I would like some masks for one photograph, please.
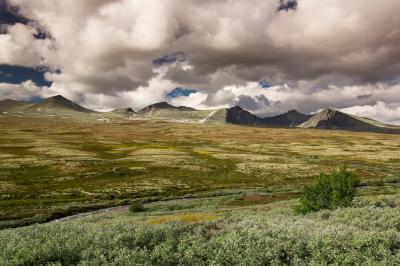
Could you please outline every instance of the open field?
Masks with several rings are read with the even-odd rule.
[[[12,220],[20,220],[20,224],[47,220],[87,210],[126,204],[134,198],[145,198],[149,202],[186,195],[194,197],[201,195],[241,195],[241,190],[259,189],[264,192],[285,192],[285,199],[297,197],[302,186],[318,173],[330,171],[345,163],[349,168],[360,173],[365,187],[365,194],[377,193],[392,194],[398,192],[395,184],[400,182],[400,135],[295,129],[275,129],[244,127],[227,125],[172,123],[158,119],[134,120],[110,119],[109,123],[95,119],[62,119],[58,117],[21,117],[2,115],[0,119],[0,220],[7,225],[13,225]],[[222,205],[242,205],[243,203],[230,200]],[[250,191],[248,200],[258,201]]]

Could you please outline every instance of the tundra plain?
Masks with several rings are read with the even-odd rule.
[[[365,193],[394,194],[400,179],[400,135],[324,130],[261,128],[217,124],[175,123],[161,119],[141,119],[129,120],[111,116],[105,122],[89,116],[74,118],[2,115],[0,119],[0,220],[8,225],[18,221],[24,223],[53,219],[85,211],[112,206],[125,205],[131,200],[140,198],[146,201],[156,201],[178,197],[218,193],[233,194],[245,190],[258,190],[269,192],[285,192],[285,198],[296,198],[304,185],[312,181],[315,175],[336,169],[344,164],[350,169],[359,173],[362,179]]]

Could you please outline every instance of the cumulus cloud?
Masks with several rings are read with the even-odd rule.
[[[42,95],[47,96],[52,95],[52,92],[48,91],[48,87],[40,87],[31,81],[26,81],[20,84],[14,84],[0,83],[0,99],[12,99],[16,100],[29,101],[33,98],[38,95]]]
[[[189,94],[191,95],[186,96],[182,96],[170,99],[168,99],[168,102],[175,106],[187,106],[199,109],[211,109],[217,107],[215,106],[211,107],[206,105],[204,105],[204,101],[206,100],[208,95],[204,93],[198,92],[194,93]]]
[[[39,40],[34,38],[34,35],[38,33],[36,29],[28,25],[17,23],[17,24],[6,27],[7,34],[0,34],[0,64],[12,65],[27,66],[38,66],[42,64],[42,60],[41,51],[47,48],[48,42],[44,40]]]
[[[341,111],[358,116],[362,116],[376,119],[380,121],[385,121],[389,123],[394,124],[400,125],[400,104],[390,105],[380,101],[379,100],[376,104],[372,105],[355,106],[347,108],[343,108]]]
[[[298,1],[290,0],[201,0],[84,0],[55,1],[49,0],[8,0],[9,4],[17,8],[19,14],[29,19],[29,24],[9,26],[5,34],[0,34],[0,64],[9,64],[29,66],[44,66],[51,70],[46,76],[53,84],[50,90],[70,97],[89,107],[102,109],[125,105],[139,107],[149,103],[166,100],[166,92],[178,86],[198,89],[199,93],[180,99],[184,103],[207,108],[242,104],[258,114],[269,115],[295,108],[305,112],[311,112],[327,105],[343,108],[376,104],[377,100],[389,105],[400,102],[397,86],[400,70],[398,59],[400,55],[400,21],[396,12],[400,9],[400,2],[396,0],[371,1],[317,0]],[[39,39],[32,37],[39,32],[46,32],[47,39]],[[259,81],[267,81],[270,87],[262,89],[259,85]]]

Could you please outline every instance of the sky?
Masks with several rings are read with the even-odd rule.
[[[238,105],[260,116],[271,116],[294,109],[306,113],[316,112],[326,107],[333,107],[351,114],[369,117],[390,123],[400,124],[400,8],[400,1],[396,0],[296,0],[85,0],[56,1],[52,0],[0,0],[0,99],[30,100],[60,94],[88,108],[103,111],[123,106],[139,109],[155,102],[167,101],[175,105],[184,105],[200,109],[224,108]]]

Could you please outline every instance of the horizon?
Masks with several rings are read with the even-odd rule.
[[[195,111],[211,111],[236,108],[238,107],[250,113],[251,114],[260,118],[272,118],[278,116],[287,114],[292,112],[296,112],[305,115],[309,115],[313,116],[326,110],[332,110],[341,112],[341,110],[334,107],[327,107],[320,109],[315,112],[305,113],[300,112],[295,109],[291,109],[279,114],[270,116],[261,116],[248,110],[238,105],[228,107],[217,109],[198,109],[194,108]],[[123,106],[112,109],[105,111],[101,111],[89,109],[90,111],[94,111],[100,113],[109,113],[117,110],[124,109],[131,109],[136,113],[151,106],[158,105],[156,104],[166,103],[174,107],[188,107],[190,106],[178,105],[174,105],[166,101],[162,102],[156,102],[148,105],[143,108],[138,109],[134,109],[129,106]],[[9,100],[13,101],[17,101],[34,104],[39,104],[44,100],[53,98],[60,97],[69,101],[75,102],[67,98],[62,95],[58,94],[59,95],[50,96],[46,98],[37,99],[33,101],[27,101],[11,99],[7,98],[7,99],[0,100],[0,102]],[[387,125],[398,126],[397,124],[393,123],[386,123]],[[367,118],[369,117],[364,117],[360,116],[360,118]],[[383,121],[375,120],[381,122]],[[86,108],[83,105],[82,107]],[[375,119],[369,118],[373,120]]]
[[[395,16],[400,4],[389,0],[374,3],[358,0],[344,4],[339,0],[332,0],[322,3],[316,0],[304,1],[257,0],[245,1],[197,1],[151,0],[145,2],[120,0],[89,2],[73,1],[64,2],[5,0],[0,3],[0,75],[0,100],[8,98],[27,101],[60,94],[86,108],[98,111],[112,110],[124,105],[139,110],[153,103],[167,102],[175,106],[186,106],[201,110],[221,109],[238,106],[262,117],[274,116],[290,110],[297,110],[302,113],[315,113],[328,106],[349,114],[400,125],[400,67],[395,59],[400,50],[398,34],[399,21],[386,19]],[[186,10],[190,10],[192,15],[188,16]],[[66,21],[71,27],[64,27]]]

